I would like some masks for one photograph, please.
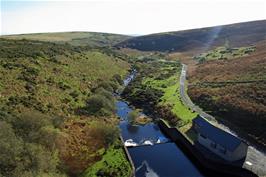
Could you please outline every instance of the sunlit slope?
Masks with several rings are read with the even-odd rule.
[[[108,46],[113,45],[130,38],[130,36],[115,34],[107,33],[87,32],[60,32],[58,33],[44,33],[28,34],[14,35],[2,36],[3,38],[12,39],[25,39],[41,41],[45,41],[61,43],[66,43],[66,42],[73,45],[80,45],[101,46]]]
[[[0,40],[1,47],[0,54],[0,91],[1,95],[0,100],[1,106],[7,105],[8,108],[14,110],[27,108],[34,109],[43,112],[52,112],[58,114],[66,114],[85,103],[85,101],[90,93],[91,88],[95,87],[100,80],[110,80],[114,74],[124,75],[127,71],[128,67],[127,63],[117,58],[108,56],[99,50],[94,50],[83,48],[77,48],[70,45],[59,45],[46,42],[42,43],[30,41],[26,41]],[[75,93],[75,97],[71,96],[71,93]],[[12,98],[16,98],[14,101]]]
[[[117,118],[115,117],[114,102],[111,91],[115,88],[120,87],[118,79],[122,80],[126,75],[130,67],[128,63],[120,58],[114,56],[114,54],[100,48],[95,49],[85,46],[75,46],[67,44],[58,44],[49,42],[45,42],[25,40],[14,40],[0,39],[0,135],[0,139],[2,143],[0,147],[0,156],[5,157],[10,154],[12,154],[10,162],[3,157],[1,163],[6,168],[1,168],[0,172],[0,176],[12,176],[16,177],[27,176],[45,176],[62,177],[66,174],[76,176],[92,166],[103,158],[107,158],[105,152],[111,152],[117,166],[112,165],[114,161],[107,162],[113,166],[106,170],[114,171],[122,177],[120,170],[121,168],[125,169],[124,176],[128,176],[126,173],[130,173],[130,167],[120,146],[120,141],[117,141],[119,135],[117,125]],[[94,114],[89,108],[98,106],[103,114]],[[100,104],[89,104],[90,97],[99,98],[95,102]],[[110,93],[106,90],[104,88],[110,89]],[[14,141],[19,143],[14,145]],[[29,159],[39,159],[37,160],[27,160]],[[107,104],[101,104],[103,102]]]
[[[182,31],[170,32],[154,34],[132,38],[122,42],[115,46],[121,48],[128,48],[137,49],[143,51],[161,51],[180,52],[184,52],[192,50],[207,50],[216,46],[221,46],[228,42],[231,47],[247,46],[266,39],[266,19],[261,21],[257,21],[241,23],[233,24],[229,25],[219,26],[197,29],[188,30]]]

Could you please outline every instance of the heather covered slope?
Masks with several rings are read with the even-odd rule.
[[[224,45],[227,40],[231,46],[231,47],[235,47],[251,45],[263,40],[266,39],[266,19],[261,21],[257,21],[241,23],[228,25],[197,29],[186,30],[184,31],[170,32],[154,34],[132,38],[122,42],[116,45],[117,47],[137,49],[143,51],[156,51],[167,52],[165,51],[174,52],[185,52],[193,50],[206,50],[218,46]]]
[[[17,40],[21,39],[25,39],[43,41],[61,43],[68,43],[77,46],[83,46],[87,45],[94,46],[109,46],[114,45],[120,42],[130,38],[130,36],[115,34],[107,33],[87,32],[61,32],[57,33],[42,33],[28,34],[12,35],[2,36],[2,38],[9,39],[17,39]]]
[[[189,74],[189,83],[190,83],[188,91],[190,96],[195,103],[199,105],[205,110],[211,112],[211,114],[217,116],[220,120],[233,127],[234,130],[239,130],[245,136],[254,141],[261,144],[266,145],[266,101],[266,41],[263,41],[255,45],[255,51],[246,56],[230,59],[210,60],[197,65],[196,69]]]
[[[111,151],[117,160],[114,167],[113,161],[108,162],[109,169],[104,173],[108,175],[110,171],[117,176],[127,176],[130,171],[130,167],[121,148],[121,144],[118,140],[119,132],[115,115],[115,101],[112,92],[120,86],[122,79],[128,72],[129,64],[104,49],[93,49],[89,47],[79,47],[66,44],[25,40],[14,40],[0,39],[0,153],[0,176],[12,176],[16,177],[29,176],[37,176],[58,177],[70,175],[76,176],[103,159]],[[121,167],[126,170],[120,172]]]

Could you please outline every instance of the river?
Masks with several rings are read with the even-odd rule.
[[[182,151],[161,132],[159,127],[154,123],[149,123],[145,125],[132,125],[128,122],[127,117],[128,113],[132,111],[132,109],[124,100],[120,100],[116,102],[117,115],[120,117],[120,124],[121,134],[124,140],[129,140],[139,146],[127,148],[130,154],[134,164],[136,171],[136,177],[204,177],[197,168]],[[131,75],[131,76],[126,79],[126,85],[135,77]],[[149,145],[143,145],[148,142]]]

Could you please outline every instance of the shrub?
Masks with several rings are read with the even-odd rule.
[[[2,175],[7,176],[9,175],[10,171],[14,170],[14,169],[16,166],[18,156],[21,154],[22,150],[22,141],[16,136],[14,131],[11,125],[3,121],[0,121],[0,166],[0,170]]]
[[[118,139],[119,135],[119,131],[118,127],[112,124],[105,122],[95,121],[91,124],[90,128],[90,132],[92,136],[99,140],[100,139],[102,143],[103,141],[105,146],[108,146],[112,144]]]
[[[115,105],[113,101],[112,100],[108,100],[105,96],[99,94],[95,94],[88,99],[86,108],[85,108],[87,113],[90,115],[95,115],[104,116],[111,115],[115,110]]]
[[[58,87],[63,90],[70,89],[72,88],[66,83],[62,81],[61,80],[58,84]]]
[[[57,135],[57,130],[54,128],[53,123],[51,118],[42,114],[38,112],[32,111],[34,112],[27,112],[20,115],[19,117],[13,118],[12,123],[15,129],[16,134],[22,138],[24,142],[33,143],[38,143],[43,145],[47,147],[48,148],[53,148],[54,146],[55,139]]]
[[[113,79],[119,83],[121,86],[123,84],[123,80],[121,76],[119,74],[115,74],[113,77]]]
[[[128,117],[128,120],[131,124],[136,122],[137,117],[139,116],[139,112],[135,110],[133,111],[132,111],[128,114],[127,119]]]
[[[169,105],[159,105],[157,106],[156,107],[156,112],[157,116],[166,120],[167,120],[168,123],[172,126],[177,126],[180,122],[180,118],[178,117],[171,111],[172,107]]]
[[[112,93],[108,91],[101,87],[97,89],[96,88],[95,93],[101,95],[105,97],[109,100],[113,101],[114,99]]]
[[[54,148],[54,144],[57,131],[53,127],[48,118],[39,113],[30,113],[17,117],[13,116],[12,118],[9,118],[9,123],[0,120],[0,171],[1,171],[0,175],[7,176],[19,177],[36,176],[45,176],[49,177],[60,176],[66,176],[57,169],[59,164],[59,160],[57,152]]]
[[[118,90],[118,86],[117,82],[107,81],[101,81],[98,85],[94,90],[95,92],[96,89],[101,87],[110,92],[114,92],[117,88]]]

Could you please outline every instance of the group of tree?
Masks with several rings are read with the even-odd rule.
[[[60,133],[59,127],[62,121],[58,118],[52,118],[44,115],[38,112],[29,112],[18,115],[9,115],[5,113],[1,112],[0,119],[0,175],[5,177],[10,176],[17,177],[40,176],[49,176],[53,177],[60,176],[65,176],[65,174],[62,169],[62,168],[56,147],[56,139]]]
[[[110,81],[102,81],[94,88],[91,90],[93,91],[91,95],[88,99],[85,107],[81,109],[83,113],[88,114],[86,115],[101,116],[108,116],[112,115],[115,111],[115,100],[113,95],[118,89],[123,82],[123,81],[120,75],[114,75],[112,80]]]

